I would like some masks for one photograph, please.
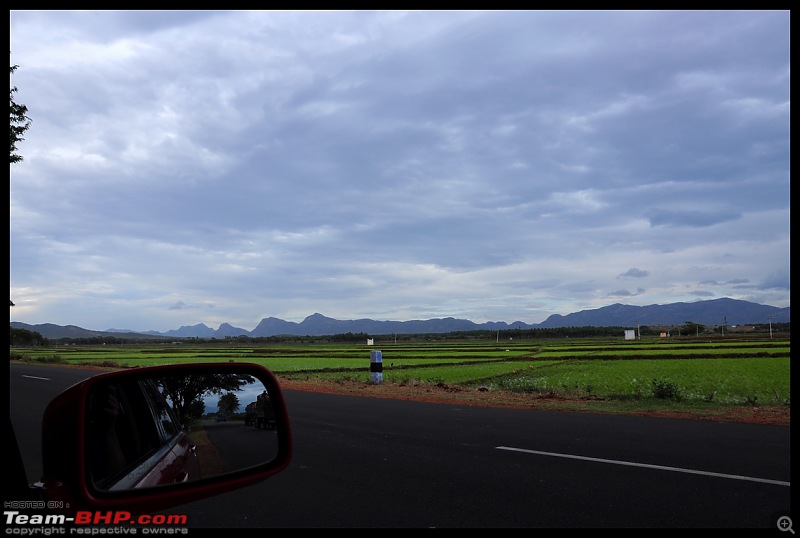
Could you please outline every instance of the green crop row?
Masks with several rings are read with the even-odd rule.
[[[383,381],[390,383],[435,383],[542,395],[618,399],[664,398],[669,400],[728,404],[788,404],[790,400],[790,341],[718,341],[708,345],[701,343],[670,345],[661,340],[625,343],[615,342],[592,343],[577,341],[535,342],[434,343],[383,345]],[[267,367],[280,377],[365,381],[370,380],[370,346],[348,344],[324,345],[181,345],[13,348],[10,357],[14,359],[53,363],[115,367],[134,367],[191,362],[254,362]]]
[[[579,395],[613,399],[635,399],[660,396],[658,391],[669,386],[670,399],[689,401],[728,404],[756,403],[790,404],[790,366],[788,358],[767,358],[757,359],[743,358],[739,359],[697,359],[655,360],[565,361],[529,370],[523,374],[496,380],[490,387],[498,389],[534,393]]]

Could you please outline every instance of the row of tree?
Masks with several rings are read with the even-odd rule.
[[[24,329],[16,329],[10,326],[10,345],[16,347],[23,347],[46,346],[49,344],[48,339],[44,338],[40,333]]]
[[[323,336],[303,336],[289,335],[262,337],[239,336],[220,339],[195,337],[178,339],[179,342],[210,345],[223,343],[252,344],[302,344],[325,343],[365,343],[369,339],[382,342],[467,341],[503,340],[526,340],[576,338],[621,337],[629,327],[587,327],[544,328],[465,331],[446,333],[372,335],[365,333],[347,333]],[[10,328],[10,345],[18,347],[71,345],[138,345],[154,343],[166,344],[177,340],[144,339],[140,337],[101,336],[46,339],[40,333],[23,329]],[[649,326],[638,326],[636,337],[658,337],[665,333],[672,337],[701,337],[718,336],[730,333],[732,328],[710,327],[688,321],[681,326],[668,328]],[[747,324],[749,334],[790,334],[790,323]]]

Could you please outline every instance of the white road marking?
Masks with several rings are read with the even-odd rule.
[[[49,382],[50,378],[48,378],[41,377],[26,375],[22,375],[21,377],[29,378],[31,379],[48,380]]]
[[[769,484],[780,485],[789,487],[791,482],[743,476],[680,468],[656,465],[605,459],[596,458],[566,454],[548,452],[501,446],[496,449],[511,451],[521,452],[539,455],[582,460],[603,463],[646,468],[710,476],[732,479],[765,483]]]

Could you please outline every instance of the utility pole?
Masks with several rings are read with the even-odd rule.
[[[637,331],[638,339],[641,340],[640,323],[638,319],[637,321]]]
[[[773,337],[772,332],[771,319],[771,315],[769,315],[768,318],[769,323],[770,339],[774,338]]]

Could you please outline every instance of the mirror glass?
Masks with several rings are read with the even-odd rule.
[[[117,491],[160,486],[211,477],[269,462],[278,455],[277,429],[270,397],[263,382],[250,374],[201,372],[153,377],[122,377],[99,381],[88,391],[85,446],[89,479],[96,489],[102,491]]]

